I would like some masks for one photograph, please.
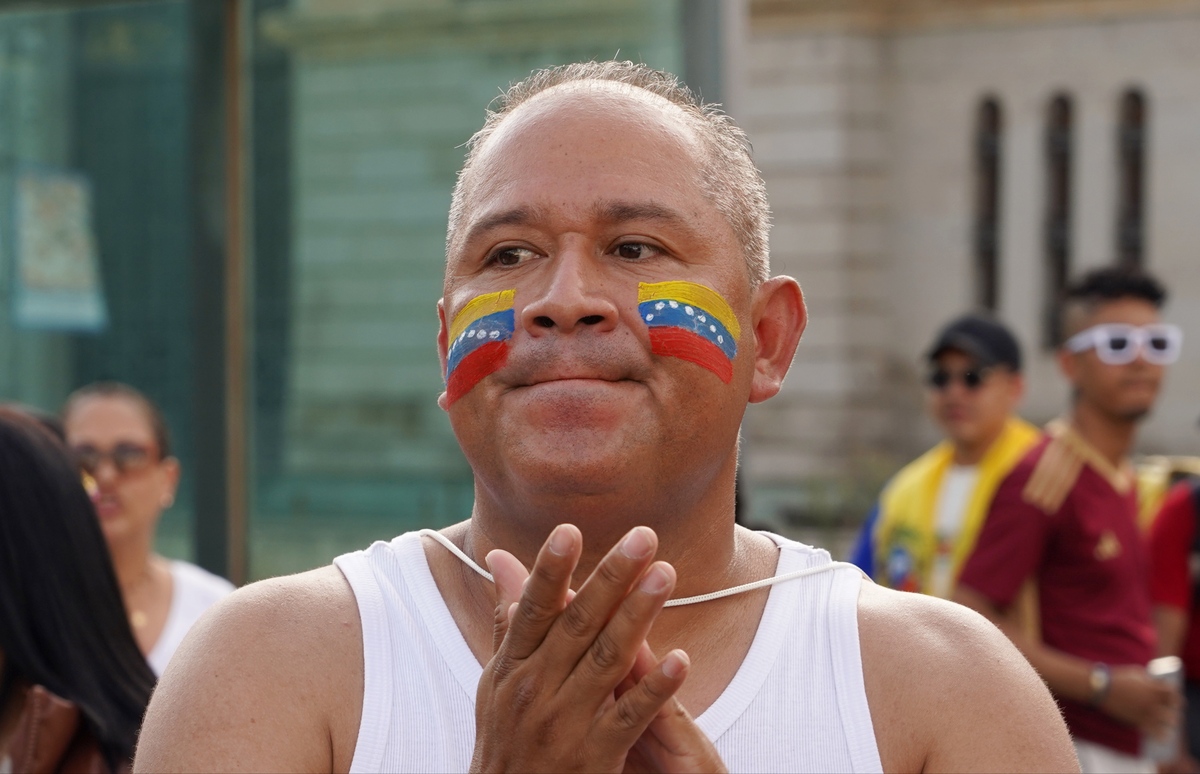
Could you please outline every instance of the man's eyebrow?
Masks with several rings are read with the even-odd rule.
[[[596,214],[600,220],[610,223],[618,223],[637,220],[653,220],[664,221],[675,225],[688,226],[687,221],[683,215],[672,209],[651,202],[635,202],[613,201],[599,204],[595,209]]]
[[[609,224],[618,224],[631,221],[646,220],[662,222],[694,232],[694,228],[682,214],[675,210],[652,202],[606,201],[597,204],[593,209],[594,215],[602,222]],[[491,230],[505,226],[526,225],[546,219],[546,213],[535,207],[522,205],[486,216],[469,226],[463,239],[463,243],[468,243]]]
[[[482,234],[498,227],[516,225],[525,225],[538,219],[538,212],[533,208],[526,206],[521,206],[492,214],[472,224],[467,231],[463,239],[464,243],[468,243]]]

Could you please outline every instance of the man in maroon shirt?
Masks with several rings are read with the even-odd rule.
[[[1196,585],[1200,580],[1200,543],[1196,523],[1200,516],[1200,480],[1191,480],[1179,483],[1171,490],[1151,528],[1149,536],[1149,548],[1151,567],[1151,592],[1159,640],[1158,653],[1165,655],[1179,655],[1183,659],[1186,678],[1187,711],[1186,742],[1174,767],[1178,771],[1200,771],[1200,612],[1196,608],[1200,601],[1196,593]]]
[[[984,613],[1008,635],[1041,674],[1061,704],[1084,771],[1154,771],[1154,764],[1141,754],[1142,734],[1160,736],[1170,732],[1180,699],[1176,691],[1149,676],[1144,666],[1156,655],[1156,637],[1151,615],[1146,552],[1138,533],[1135,476],[1128,459],[1138,422],[1149,413],[1157,396],[1166,365],[1178,358],[1181,342],[1180,330],[1160,322],[1159,311],[1166,293],[1150,276],[1114,267],[1092,272],[1070,290],[1064,312],[1065,341],[1058,354],[1059,367],[1073,388],[1073,404],[1066,418],[1049,424],[1045,436],[1011,472],[996,493],[975,550],[963,569],[955,600]]]

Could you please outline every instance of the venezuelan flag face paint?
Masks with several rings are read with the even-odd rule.
[[[740,328],[730,306],[716,291],[684,280],[658,283],[639,283],[639,315],[648,326],[653,353],[659,355],[676,357],[699,365],[711,371],[727,384],[731,381]]]
[[[466,304],[455,317],[448,332],[449,349],[447,354],[446,379],[447,405],[451,405],[471,389],[481,380],[503,366],[507,360],[509,345],[515,326],[514,304],[515,289],[477,296]]]

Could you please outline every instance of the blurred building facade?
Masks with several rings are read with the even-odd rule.
[[[1197,269],[1200,143],[1200,2],[1085,0],[326,0],[155,0],[133,4],[45,1],[0,6],[0,397],[54,409],[72,388],[99,377],[128,380],[162,403],[179,438],[185,486],[162,531],[167,550],[239,577],[301,570],[404,529],[448,524],[470,515],[472,477],[434,400],[442,382],[434,343],[448,197],[468,139],[498,90],[537,67],[591,58],[632,58],[679,73],[707,99],[723,102],[749,134],[774,206],[772,265],[805,287],[812,320],[782,396],[749,411],[744,428],[744,489],[753,521],[784,530],[864,511],[885,477],[934,438],[921,413],[921,349],[941,321],[972,306],[989,306],[1015,327],[1029,356],[1030,419],[1049,420],[1066,401],[1047,348],[1056,283],[1095,264],[1139,261],[1172,286],[1169,315],[1191,337],[1141,445],[1152,452],[1195,452],[1200,367],[1200,273]],[[28,191],[57,191],[85,207],[24,220]],[[26,235],[79,233],[58,263],[40,261]],[[64,299],[102,301],[92,318],[64,314]],[[73,272],[21,272],[39,265],[74,265]]]
[[[774,209],[773,270],[796,275],[804,286],[813,318],[781,398],[751,409],[746,426],[748,490],[756,495],[755,515],[767,521],[860,507],[858,497],[937,438],[921,409],[922,351],[940,323],[969,308],[991,308],[1015,330],[1027,355],[1029,392],[1023,412],[1040,423],[1061,412],[1069,399],[1052,360],[1050,314],[1063,281],[1097,265],[1123,261],[1139,263],[1167,283],[1172,294],[1165,316],[1185,328],[1185,354],[1173,368],[1158,408],[1138,440],[1146,452],[1195,453],[1200,446],[1196,384],[1200,384],[1200,194],[1200,46],[1200,3],[1163,0],[750,0],[729,95],[731,107],[753,140]]]

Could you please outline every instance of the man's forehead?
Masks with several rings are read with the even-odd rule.
[[[631,85],[613,81],[593,80],[589,81],[574,81],[556,85],[531,97],[505,117],[487,139],[481,153],[486,152],[489,146],[518,141],[532,129],[553,129],[557,124],[591,120],[605,116],[636,117],[636,124],[647,130],[674,133],[680,141],[692,142],[695,138],[683,108],[662,96]]]
[[[645,158],[648,162],[669,155],[689,155],[699,164],[699,144],[680,107],[657,95],[624,84],[607,82],[583,82],[562,84],[532,97],[503,119],[480,148],[472,165],[473,188],[489,182],[504,170],[512,171],[511,159],[523,156],[544,159],[553,154],[556,162],[569,162],[573,140],[590,134],[594,141],[582,150],[596,150],[615,160],[629,160],[634,152],[631,144],[650,143],[655,146]],[[577,154],[581,149],[577,144],[574,149]]]
[[[557,180],[571,179],[581,169],[602,170],[616,176],[631,174],[655,179],[655,196],[668,195],[668,189],[695,191],[701,162],[695,135],[678,106],[655,94],[623,84],[608,82],[582,82],[559,85],[528,100],[502,121],[479,150],[469,173],[462,226],[457,242],[478,229],[482,221],[526,219],[539,211],[539,204],[528,197],[545,198]],[[598,200],[590,204],[589,210],[622,209],[622,204]],[[632,209],[643,210],[653,205],[634,196]],[[527,183],[539,169],[544,179],[531,186]],[[541,207],[558,207],[561,201],[541,202]],[[518,191],[513,186],[522,178],[527,184]]]

